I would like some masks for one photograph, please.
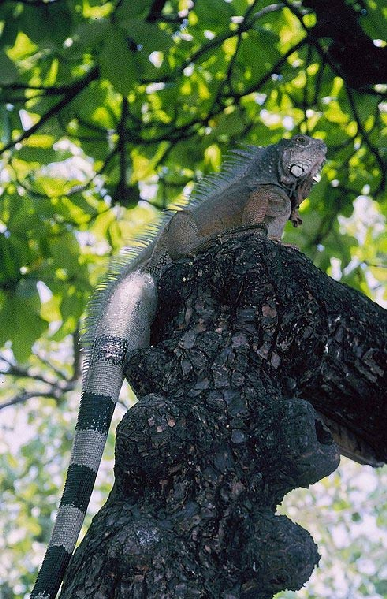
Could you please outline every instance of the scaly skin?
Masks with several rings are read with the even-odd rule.
[[[51,539],[30,599],[53,599],[57,593],[79,534],[91,495],[115,405],[122,385],[124,366],[128,353],[148,345],[150,328],[157,305],[156,289],[157,279],[164,267],[173,260],[192,253],[210,237],[246,225],[265,225],[270,238],[280,241],[286,221],[290,219],[296,227],[300,221],[297,211],[299,205],[309,192],[314,178],[319,172],[324,161],[326,149],[324,142],[302,135],[264,148],[250,147],[235,152],[236,159],[219,173],[207,179],[200,185],[189,207],[176,213],[162,229],[156,239],[139,254],[118,266],[99,287],[89,307],[89,329],[85,336],[86,360],[82,395],[73,448],[64,490]]]

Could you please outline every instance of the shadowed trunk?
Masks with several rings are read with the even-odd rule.
[[[175,262],[159,281],[159,305],[152,333],[152,347],[132,354],[126,373],[140,401],[125,415],[117,430],[115,485],[106,505],[97,515],[69,567],[61,598],[128,599],[198,598],[219,599],[268,599],[283,588],[297,590],[307,581],[320,556],[310,534],[287,518],[275,514],[276,506],[290,489],[311,484],[332,472],[338,466],[339,452],[321,415],[328,421],[344,452],[372,465],[387,460],[387,414],[384,342],[386,312],[359,293],[330,279],[299,252],[270,241],[258,230],[242,230],[212,240],[195,258]]]

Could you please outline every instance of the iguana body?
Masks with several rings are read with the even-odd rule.
[[[83,390],[71,459],[66,482],[50,543],[31,598],[50,599],[55,597],[79,534],[92,491],[115,405],[122,385],[125,361],[128,354],[149,344],[149,333],[157,303],[156,290],[157,278],[164,267],[173,260],[191,253],[207,239],[228,230],[247,225],[265,225],[270,238],[280,240],[286,222],[290,219],[296,227],[300,222],[296,208],[306,196],[324,161],[326,149],[324,142],[298,134],[291,140],[284,140],[266,148],[251,147],[235,152],[236,156],[220,173],[210,176],[200,185],[189,208],[176,213],[161,230],[156,239],[134,258],[125,261],[109,275],[97,291],[89,309],[89,326],[84,339],[86,350]]]

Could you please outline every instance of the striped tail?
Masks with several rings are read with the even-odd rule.
[[[55,597],[67,567],[81,528],[93,489],[99,465],[104,448],[115,404],[112,397],[85,392],[82,396],[70,465],[68,469],[66,482],[49,545],[42,565],[31,598],[50,599]]]
[[[146,273],[135,272],[129,274],[122,280],[116,282],[105,304],[100,307],[103,311],[95,330],[97,334],[90,352],[88,369],[84,381],[84,388],[81,400],[73,447],[64,490],[49,545],[30,599],[55,599],[80,532],[93,489],[115,406],[122,385],[125,362],[128,352],[149,345],[149,331],[156,305],[156,294],[154,282],[151,276]]]

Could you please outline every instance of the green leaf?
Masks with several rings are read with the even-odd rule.
[[[47,329],[48,323],[43,320],[40,315],[40,302],[36,287],[36,282],[31,282],[21,281],[16,289],[16,293],[11,296],[4,298],[0,312],[0,317],[3,324],[0,331],[0,343],[3,344],[9,340],[12,342],[12,349],[16,359],[21,363],[26,362],[30,355],[32,345],[43,333]]]
[[[115,89],[124,96],[128,95],[130,91],[134,89],[136,81],[139,75],[138,65],[135,54],[130,47],[130,42],[121,30],[116,30],[114,35],[108,36],[105,42],[99,59],[102,77],[109,80]]]
[[[136,18],[142,16],[146,17],[149,13],[149,10],[153,3],[153,0],[141,0],[141,2],[135,2],[132,0],[124,0],[120,3],[116,13],[116,18],[118,23],[129,18]]]
[[[79,137],[81,141],[86,140],[90,140],[90,138],[100,139],[106,137],[108,133],[107,129],[115,126],[117,118],[112,118],[112,111],[110,105],[111,99],[106,84],[100,81],[96,81],[81,92],[73,101],[71,107],[81,121],[80,123],[74,122],[71,123],[71,133]]]
[[[58,154],[54,149],[50,148],[51,149],[46,148],[32,147],[24,146],[18,153],[18,158],[27,162],[34,162],[40,164],[48,164],[53,162],[58,159]],[[70,152],[67,156],[71,156]]]
[[[171,35],[165,31],[161,30],[156,23],[148,23],[141,19],[131,19],[119,23],[123,29],[125,29],[129,38],[133,40],[147,52],[157,51],[155,50],[164,51],[173,45],[173,39]]]
[[[50,252],[55,261],[57,266],[66,271],[66,278],[76,275],[79,271],[80,266],[79,257],[79,246],[75,238],[70,232],[61,236],[52,238],[49,242]]]
[[[229,3],[222,0],[201,0],[197,2],[196,1],[194,10],[199,20],[199,23],[204,30],[205,27],[212,28],[223,27],[229,25],[231,17],[233,16],[234,12],[233,6]]]
[[[280,54],[276,46],[278,42],[278,36],[269,31],[261,28],[258,30],[251,30],[244,36],[239,48],[237,55],[237,63],[244,77],[249,83],[258,80],[270,69],[271,65],[280,58]]]
[[[45,194],[50,197],[56,197],[66,193],[66,190],[70,187],[69,182],[57,177],[56,179],[52,176],[40,176],[39,173],[35,180],[35,189],[38,191],[36,192]],[[73,182],[75,185],[76,181]]]
[[[74,39],[76,43],[84,47],[93,47],[103,42],[105,36],[111,34],[111,25],[107,19],[99,19],[85,22],[82,22],[76,29],[74,33]]]
[[[349,115],[343,112],[340,105],[338,101],[332,100],[329,105],[325,113],[326,118],[332,123],[337,124],[345,124],[349,121]]]
[[[385,3],[380,1],[375,3],[367,2],[367,11],[366,18],[363,17],[360,22],[362,28],[368,35],[372,40],[377,39],[386,39],[386,32],[384,27],[387,14]]]
[[[0,17],[4,24],[4,27],[1,36],[0,42],[2,47],[13,46],[14,43],[19,30],[19,20],[14,14],[12,7],[8,6]]]
[[[60,305],[60,310],[63,320],[65,321],[70,318],[75,322],[81,317],[84,308],[83,297],[76,293],[75,289],[73,288],[64,296]]]
[[[65,39],[70,36],[72,21],[72,14],[65,2],[56,2],[49,4],[38,4],[33,6],[23,5],[23,13],[21,19],[21,28],[28,37],[34,42],[46,46],[47,44],[62,45]]]
[[[17,80],[18,74],[17,68],[11,59],[6,55],[4,51],[0,51],[0,83],[5,85],[10,84]]]
[[[239,111],[234,110],[234,111],[227,113],[222,113],[216,121],[215,123],[216,129],[216,134],[219,135],[233,136],[239,134],[243,131],[245,124],[242,119]]]

